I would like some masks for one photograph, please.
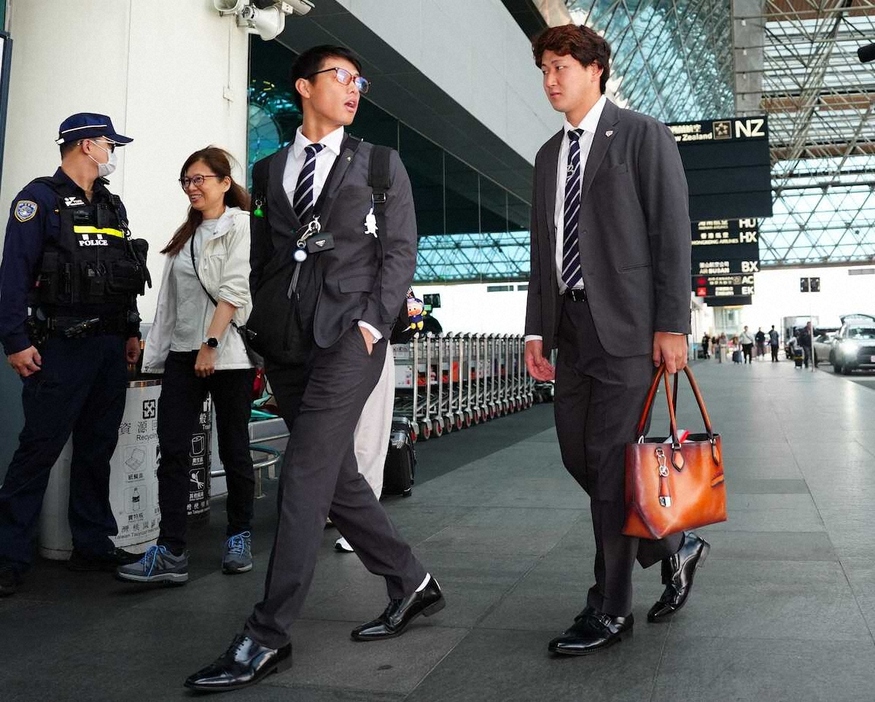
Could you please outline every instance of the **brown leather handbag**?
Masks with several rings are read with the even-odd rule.
[[[648,539],[659,539],[671,534],[727,520],[726,495],[721,444],[721,437],[713,432],[709,416],[697,384],[689,368],[684,369],[699,407],[705,426],[705,433],[691,434],[683,441],[679,440],[675,410],[677,395],[678,372],[674,379],[674,393],[669,392],[668,373],[663,363],[656,371],[636,430],[637,441],[626,446],[625,461],[625,494],[627,511],[623,534]],[[665,439],[645,438],[645,433],[660,379],[664,382],[670,420],[670,436]]]

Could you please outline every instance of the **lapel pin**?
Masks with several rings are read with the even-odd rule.
[[[614,132],[613,130],[609,130],[605,132],[606,137],[611,137]]]

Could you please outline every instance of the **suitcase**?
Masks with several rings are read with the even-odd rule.
[[[732,361],[735,363],[742,363],[743,358],[741,350],[735,350],[732,354]]]
[[[795,367],[799,368],[803,367],[804,354],[802,349],[795,349],[793,358]]]
[[[409,418],[396,416],[392,420],[390,435],[389,446],[384,466],[383,495],[400,495],[408,498],[412,493],[412,486],[414,482],[416,460],[414,447],[411,435],[411,427]]]

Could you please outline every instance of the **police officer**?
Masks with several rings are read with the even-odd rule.
[[[73,449],[70,473],[69,521],[73,542],[70,570],[113,570],[119,565],[137,561],[137,556],[116,548],[110,539],[118,530],[109,502],[110,459],[114,451],[125,402],[127,363],[136,363],[140,352],[136,296],[142,294],[148,274],[145,267],[145,242],[130,239],[124,206],[107,188],[105,177],[112,173],[116,164],[115,149],[133,140],[116,132],[108,116],[82,112],[65,119],[59,130],[61,165],[52,177],[34,179],[13,199],[0,267],[0,337],[10,366],[21,376],[25,424],[0,492],[0,596],[14,594],[32,560],[32,543],[51,469],[72,433]]]

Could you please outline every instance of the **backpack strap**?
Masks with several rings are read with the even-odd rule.
[[[370,156],[369,164],[368,183],[372,190],[374,212],[377,222],[378,239],[385,226],[385,209],[388,197],[388,192],[391,187],[390,164],[391,148],[381,145],[373,145]]]

